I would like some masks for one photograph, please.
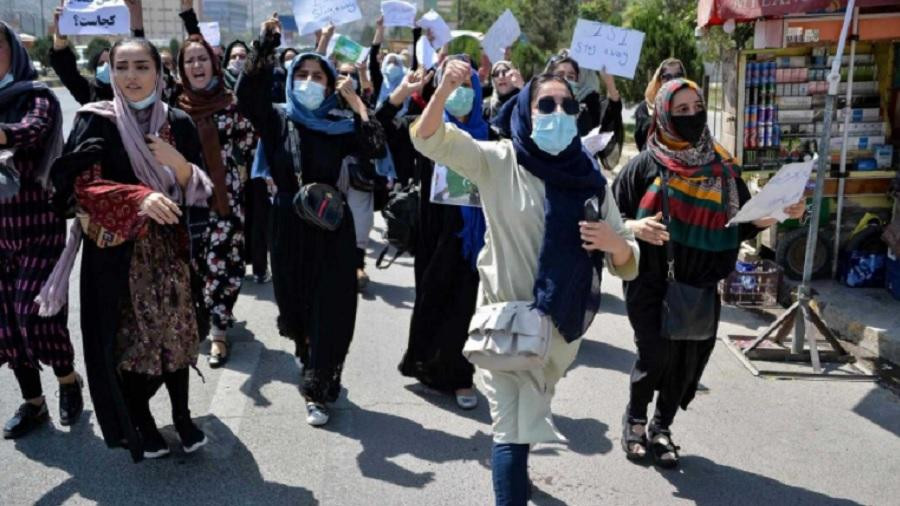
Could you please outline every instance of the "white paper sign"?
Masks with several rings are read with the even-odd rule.
[[[59,31],[61,35],[117,35],[130,33],[130,15],[128,9],[123,0],[68,0],[59,19]]]
[[[415,27],[415,20],[417,12],[417,6],[400,0],[386,0],[381,2],[381,11],[384,17],[384,27]]]
[[[220,45],[221,41],[221,36],[220,27],[218,22],[199,22],[199,28],[204,39],[213,47]]]
[[[430,202],[437,204],[474,207],[481,207],[481,201],[480,194],[477,187],[469,180],[443,165],[436,164],[434,168],[430,193]]]
[[[804,196],[816,160],[814,160],[784,165],[763,187],[760,192],[744,205],[734,218],[728,222],[728,226],[771,217],[776,218],[780,223],[789,217],[783,212],[784,208],[801,201]]]
[[[505,50],[511,46],[521,35],[521,30],[518,22],[511,11],[507,9],[494,23],[485,35],[482,41],[482,47],[487,54],[492,64],[503,59]]]
[[[579,19],[576,25],[570,50],[571,55],[578,63],[582,67],[595,70],[604,70],[609,74],[632,79],[641,54],[642,45],[644,40],[644,33],[637,31],[596,22]]]
[[[330,23],[336,26],[352,22],[363,18],[356,0],[294,0],[293,4],[294,14],[299,30],[299,35],[308,35]]]
[[[421,68],[425,69],[426,71],[434,67],[436,59],[436,52],[427,41],[425,37],[419,39],[415,49],[416,58]]]
[[[417,26],[422,27],[434,50],[439,50],[452,40],[451,29],[439,14],[435,10],[430,10],[417,22]]]
[[[582,138],[582,144],[593,156],[605,149],[606,147],[613,138],[615,133],[614,131],[604,132],[599,132],[599,126]]]
[[[366,61],[369,55],[370,48],[363,46],[346,36],[341,34],[335,33],[329,42],[326,51],[326,56],[330,57],[334,54],[336,60],[340,62],[357,63],[362,63]]]

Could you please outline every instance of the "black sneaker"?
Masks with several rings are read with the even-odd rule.
[[[76,382],[69,384],[60,384],[59,397],[60,425],[65,426],[69,426],[75,423],[78,419],[83,410],[84,404],[82,395],[83,381],[80,375],[76,375]]]
[[[162,458],[170,454],[170,450],[164,438],[155,426],[144,428],[141,432],[143,440],[143,457],[146,459],[157,459]]]
[[[207,444],[208,440],[204,433],[195,425],[189,417],[174,420],[175,427],[181,439],[183,449],[185,453],[193,453],[202,447]]]
[[[15,439],[24,436],[35,428],[49,419],[49,413],[45,402],[38,406],[28,402],[24,402],[17,410],[14,416],[8,420],[4,427],[3,432],[4,439]]]

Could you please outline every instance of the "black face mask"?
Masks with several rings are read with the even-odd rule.
[[[672,121],[676,132],[681,139],[694,145],[700,140],[706,128],[707,122],[707,112],[704,110],[693,115],[683,116],[672,116]]]

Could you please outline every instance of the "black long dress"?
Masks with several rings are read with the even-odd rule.
[[[135,241],[129,240],[118,246],[100,247],[86,238],[83,242],[80,281],[81,323],[85,362],[90,391],[96,415],[107,447],[128,447],[134,460],[140,460],[142,444],[130,417],[119,374],[119,354],[117,338],[120,334],[120,322],[123,298],[129,296],[129,274]],[[62,156],[52,167],[51,176],[55,191],[53,203],[58,213],[72,218],[75,206],[75,182],[79,175],[100,163],[102,179],[134,186],[140,184],[133,170],[117,128],[113,122],[92,114],[85,114],[77,117]],[[203,167],[202,152],[196,128],[190,118],[181,110],[169,109],[168,121],[175,141],[175,148],[192,164]],[[186,224],[166,226],[166,228],[181,228],[187,235]],[[193,305],[198,308],[202,300],[195,294]],[[154,388],[147,395],[152,396]]]
[[[660,335],[663,300],[666,292],[667,263],[665,246],[658,246],[638,240],[641,252],[638,278],[625,283],[626,307],[630,323],[634,331],[638,355],[631,377],[631,397],[629,408],[631,423],[646,422],[648,404],[653,401],[654,392],[658,391],[654,424],[661,429],[668,429],[674,419],[678,408],[686,409],[695,396],[700,379],[715,345],[715,334],[704,341],[671,341]],[[739,231],[739,241],[733,249],[717,252],[702,250],[674,243],[676,280],[696,286],[713,286],[733,271],[741,242],[753,237],[761,231],[754,224],[741,224]],[[624,219],[635,219],[643,196],[660,173],[661,167],[651,156],[650,151],[643,151],[625,166],[614,182],[613,192]],[[736,179],[741,206],[750,198],[750,193],[742,179]],[[719,321],[720,305],[717,298],[715,320]]]
[[[418,153],[412,145],[408,127],[416,116],[396,117],[399,109],[387,100],[375,115],[384,126],[398,174],[413,174],[422,191],[419,203],[419,222],[414,261],[416,296],[410,324],[408,347],[399,366],[400,372],[405,376],[414,378],[434,389],[447,392],[472,387],[474,368],[461,353],[468,333],[469,324],[475,309],[479,276],[462,254],[462,241],[458,236],[464,225],[459,207],[431,203],[428,198],[434,163]]]
[[[343,220],[339,229],[331,232],[306,223],[295,212],[291,201],[299,189],[288,134],[288,121],[282,108],[273,105],[270,95],[259,90],[271,90],[272,71],[267,64],[254,71],[244,73],[238,81],[236,92],[239,109],[252,123],[263,141],[272,177],[278,190],[271,213],[271,255],[275,298],[279,309],[278,326],[280,334],[295,341],[298,354],[305,364],[301,390],[308,402],[335,402],[340,391],[342,368],[353,336],[357,307],[357,256],[355,231],[351,212],[345,201]],[[336,186],[343,159],[350,155],[364,160],[385,157],[384,131],[376,120],[365,122],[355,115],[355,131],[347,134],[329,135],[295,123],[301,145],[300,154],[304,184],[321,183]]]
[[[652,117],[649,107],[646,101],[642,101],[635,110],[635,129],[634,136],[635,142],[639,151],[643,151],[646,146],[651,125]]]

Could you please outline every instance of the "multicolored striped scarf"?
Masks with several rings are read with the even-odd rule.
[[[667,227],[673,241],[683,245],[707,251],[723,251],[736,248],[739,244],[738,228],[725,226],[740,208],[736,179],[740,171],[732,164],[730,155],[714,141],[708,127],[696,145],[692,145],[679,137],[673,125],[671,112],[674,95],[679,91],[686,88],[693,89],[702,97],[699,89],[695,83],[684,79],[675,79],[664,84],[657,95],[653,123],[648,141],[648,149],[653,159],[669,172],[668,193],[670,204],[670,222]],[[637,219],[656,215],[662,210],[661,187],[661,177],[657,176],[640,201]]]

